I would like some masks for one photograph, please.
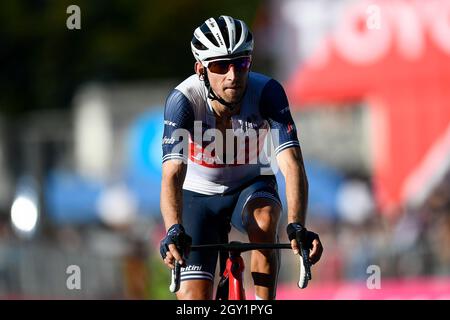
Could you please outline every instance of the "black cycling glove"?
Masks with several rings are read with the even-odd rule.
[[[178,251],[182,256],[187,254],[191,244],[192,244],[192,238],[186,234],[184,227],[180,224],[173,224],[169,229],[166,236],[161,240],[160,245],[160,254],[164,260],[169,250],[169,245],[174,243]]]
[[[287,226],[286,230],[290,241],[294,239],[300,239],[301,244],[307,248],[308,249],[312,249],[312,243],[314,239],[316,239],[320,241],[319,236],[319,235],[311,231],[309,231],[299,223],[291,223]]]

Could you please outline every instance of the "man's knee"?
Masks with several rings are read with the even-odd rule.
[[[275,240],[281,211],[280,207],[272,200],[262,198],[258,198],[251,201],[247,206],[246,210],[249,218],[248,221],[247,231],[251,242],[272,242]]]

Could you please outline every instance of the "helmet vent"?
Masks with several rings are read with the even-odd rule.
[[[242,28],[240,22],[235,19],[234,21],[236,29],[236,36],[235,36],[237,41],[236,42],[241,38],[242,30]]]
[[[219,44],[209,28],[206,24],[203,24],[200,28],[203,33],[209,41],[213,43],[215,46],[219,47]]]
[[[246,42],[251,42],[253,38],[252,33],[250,32],[248,32],[247,37],[245,41]]]
[[[221,33],[222,37],[224,40],[226,48],[229,48],[230,46],[230,42],[229,35],[226,23],[224,18],[222,16],[218,18],[218,23],[217,23]]]
[[[199,50],[207,50],[208,48],[204,45],[194,36],[195,37],[193,37],[191,42],[194,47]]]

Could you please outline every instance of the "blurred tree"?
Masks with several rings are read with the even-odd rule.
[[[182,79],[192,73],[194,60],[191,54],[189,45],[194,29],[208,17],[226,14],[242,19],[251,26],[255,18],[260,0],[241,1],[237,0],[220,1],[192,0],[177,1],[165,0],[136,0],[131,2],[126,0],[75,1],[71,0],[54,1],[44,0],[16,0],[0,2],[0,111],[12,114],[35,109],[52,108],[67,108],[78,86],[88,81],[113,82],[139,80],[147,80],[153,78],[171,78]],[[77,4],[81,10],[81,30],[69,30],[66,26],[66,19],[71,15],[66,13],[67,6]]]

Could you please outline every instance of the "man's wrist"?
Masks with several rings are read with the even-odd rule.
[[[181,221],[177,219],[173,219],[172,221],[172,219],[168,221],[165,221],[165,230],[167,231],[173,226],[178,224],[182,224],[182,222]]]
[[[301,224],[296,222],[292,223],[289,223],[286,228],[286,230],[289,240],[291,241],[295,239],[299,240],[297,241],[302,241],[302,238],[303,240],[305,236],[307,231],[305,227]]]
[[[185,232],[183,225],[179,223],[174,223],[176,224],[173,224],[169,227],[168,232],[175,230],[179,230],[180,231]]]
[[[307,219],[300,217],[291,217],[293,218],[288,218],[288,224],[293,223],[298,223],[302,225],[304,228],[305,224],[305,220]]]

